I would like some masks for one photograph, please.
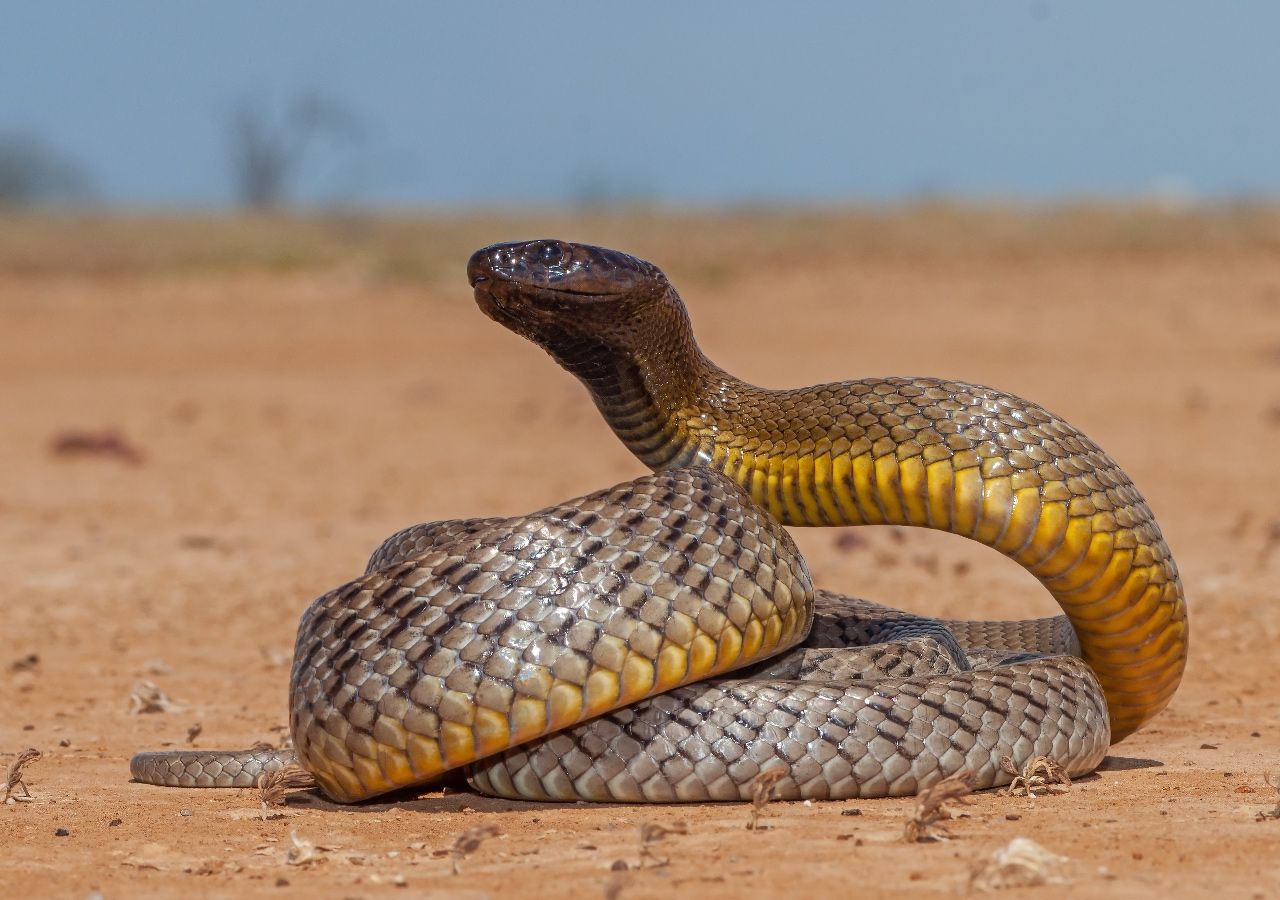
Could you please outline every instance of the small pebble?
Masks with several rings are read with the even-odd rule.
[[[64,828],[60,827],[55,830],[54,835],[58,837],[65,837],[70,835],[69,829]]]
[[[184,809],[186,808],[180,810],[180,816],[187,817],[191,817],[192,813],[190,809]]]
[[[848,808],[841,811],[841,816],[858,816],[862,815],[862,810],[859,808]]]
[[[119,827],[122,823],[122,819],[118,818],[114,818],[108,822],[108,827]]]
[[[1005,819],[1009,821],[1016,821],[1020,820],[1021,816],[1015,813],[1009,813],[1005,815]]]

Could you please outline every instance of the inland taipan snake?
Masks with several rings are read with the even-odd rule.
[[[658,268],[617,251],[548,240],[486,247],[471,258],[468,275],[485,314],[537,343],[584,383],[613,430],[654,474],[519,518],[446,521],[414,526],[384,541],[363,576],[317,599],[302,616],[291,677],[291,729],[297,759],[334,800],[352,801],[415,785],[464,765],[475,788],[507,797],[641,801],[746,799],[759,772],[778,768],[780,798],[847,798],[912,794],[961,769],[981,788],[1008,781],[998,760],[1052,756],[1073,775],[1093,770],[1110,744],[1132,733],[1165,706],[1179,684],[1187,653],[1187,608],[1173,559],[1143,498],[1123,471],[1082,433],[1034,404],[988,388],[928,378],[863,379],[794,390],[765,390],[742,382],[712,364],[696,346],[683,302]],[[1021,622],[941,622],[813,589],[806,565],[782,525],[909,524],[957,533],[998,549],[1037,576],[1067,616]],[[238,753],[145,753],[133,758],[132,773],[141,782],[188,786],[246,786],[294,757],[260,749]]]

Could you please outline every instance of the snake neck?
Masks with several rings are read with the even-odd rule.
[[[787,526],[889,524],[933,528],[972,538],[1012,558],[1041,581],[1072,621],[1083,653],[1107,692],[1114,740],[1131,733],[1166,704],[1180,681],[1187,654],[1186,606],[1177,569],[1146,502],[1123,471],[1081,432],[1034,404],[986,387],[924,378],[865,379],[792,390],[766,390],[738,380],[714,365],[697,347],[681,307],[656,323],[632,316],[598,343],[579,339],[569,351],[547,348],[585,383],[613,430],[643,462],[655,470],[693,464],[715,467],[747,488],[755,501]],[[1144,636],[1137,648],[1112,639],[1116,630]]]
[[[673,303],[638,311],[626,328],[584,336],[567,330],[555,335],[542,334],[539,341],[558,363],[583,383],[611,429],[642,462],[655,471],[711,460],[710,443],[706,437],[714,421],[707,401],[749,387],[712,363],[696,344],[684,306],[675,297]]]

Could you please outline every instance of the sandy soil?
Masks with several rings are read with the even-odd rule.
[[[143,897],[195,894],[643,897],[682,891],[707,896],[964,891],[974,865],[1020,835],[1064,856],[1066,884],[1036,894],[1280,896],[1280,821],[1258,818],[1280,801],[1262,775],[1280,769],[1277,441],[1280,436],[1280,257],[1274,246],[1183,223],[1172,240],[1135,240],[1115,224],[1060,242],[1042,224],[950,225],[952,239],[919,238],[895,220],[892,247],[869,241],[874,227],[798,226],[778,218],[637,218],[440,222],[426,228],[420,270],[387,269],[369,249],[380,239],[328,241],[324,254],[167,264],[140,251],[175,239],[166,224],[0,222],[10,244],[0,260],[0,627],[0,767],[28,746],[44,753],[23,772],[33,799],[0,807],[0,895]],[[298,613],[311,598],[357,574],[379,539],[406,523],[437,518],[522,512],[641,473],[603,425],[581,388],[536,349],[482,317],[471,300],[462,268],[471,247],[545,230],[622,246],[665,265],[682,288],[706,351],[731,372],[775,387],[874,374],[931,374],[988,383],[1037,400],[1082,427],[1123,463],[1153,504],[1183,572],[1192,610],[1192,660],[1180,693],[1152,726],[1114,748],[1102,771],[1055,797],[974,796],[944,842],[911,845],[901,839],[910,800],[770,805],[764,831],[747,832],[744,806],[605,807],[523,804],[439,791],[344,809],[305,792],[264,821],[255,791],[169,791],[130,783],[126,761],[136,750],[183,745],[196,722],[195,747],[237,747],[282,738],[288,664]],[[829,529],[798,534],[820,584],[926,612],[977,617],[1045,614],[1053,605],[1015,565],[959,539],[915,531],[862,529],[854,542]],[[448,850],[462,831],[485,824],[500,829],[452,873]],[[638,868],[642,824],[688,827],[651,848],[670,864]],[[133,714],[129,695],[148,680],[178,704],[169,712]],[[313,863],[287,865],[292,833],[323,848]]]

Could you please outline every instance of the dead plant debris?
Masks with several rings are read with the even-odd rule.
[[[1270,773],[1263,774],[1263,781],[1276,793],[1276,804],[1273,809],[1260,811],[1257,815],[1257,821],[1274,820],[1280,820],[1280,774]]]
[[[97,431],[86,431],[68,430],[56,434],[49,445],[52,455],[66,457],[96,457],[113,458],[130,465],[140,465],[144,460],[144,454],[120,432],[112,429]]]
[[[20,752],[10,765],[7,772],[4,802],[8,802],[12,798],[16,802],[32,802],[33,798],[21,774],[25,766],[40,759],[42,755],[40,751],[33,748],[29,748]],[[19,790],[23,793],[19,796],[13,796],[14,792]]]
[[[281,807],[285,805],[287,791],[312,788],[316,786],[316,780],[298,764],[291,764],[281,768],[265,772],[257,779],[257,785],[260,791],[262,810],[262,817],[264,821],[268,818],[269,807]]]
[[[654,851],[653,845],[662,841],[670,835],[688,835],[687,822],[677,821],[666,825],[662,825],[654,823],[644,823],[639,828],[640,850],[639,868],[643,868],[647,863],[655,868],[669,865],[670,859],[658,857]]]
[[[39,664],[40,658],[37,653],[32,652],[12,661],[10,665],[10,670],[14,672],[33,671]]]
[[[1035,799],[1035,790],[1065,791],[1070,789],[1071,781],[1064,767],[1055,760],[1046,756],[1037,756],[1032,759],[1019,771],[1011,758],[1006,756],[1000,758],[999,763],[1001,769],[1014,777],[1005,792],[1010,796],[1017,796],[1020,790],[1023,796]]]
[[[173,712],[181,707],[162,690],[152,682],[143,680],[136,685],[129,697],[129,713],[134,714],[148,714]]]
[[[1264,542],[1259,555],[1259,564],[1264,565],[1278,546],[1280,546],[1280,520],[1273,520],[1267,524],[1264,534]]]
[[[324,858],[321,854],[331,852],[337,848],[333,846],[319,845],[299,835],[294,829],[289,835],[292,846],[286,851],[285,864],[293,866],[303,866],[318,862],[322,862]]]
[[[461,861],[478,850],[485,840],[499,836],[501,833],[497,826],[489,824],[473,827],[462,832],[456,839],[450,851],[452,873],[455,875],[459,874]]]
[[[961,771],[937,783],[920,794],[915,811],[904,826],[904,838],[908,843],[925,842],[947,839],[949,835],[942,821],[955,815],[945,805],[950,802],[963,803],[963,798],[972,792],[972,774],[967,771]]]
[[[203,729],[202,723],[197,722],[188,727],[186,738],[186,743],[191,744],[199,736]]]
[[[782,769],[772,769],[758,773],[753,780],[751,785],[752,803],[749,822],[746,826],[748,830],[757,830],[759,826],[759,816],[774,797],[774,789],[777,784],[784,777],[785,773]]]
[[[1068,859],[1053,853],[1028,838],[1016,837],[1007,845],[997,850],[987,859],[979,862],[971,871],[969,884],[970,890],[983,891],[992,891],[1052,884],[1064,884],[1068,881],[1062,870]]]

